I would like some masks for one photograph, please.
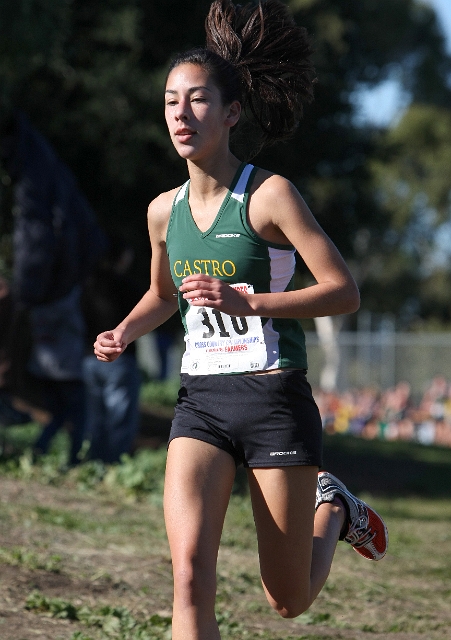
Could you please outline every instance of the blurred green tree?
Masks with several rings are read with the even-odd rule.
[[[427,319],[434,319],[433,326],[450,324],[451,320],[450,278],[451,240],[451,192],[449,168],[451,164],[451,109],[424,103],[414,102],[395,126],[382,134],[377,153],[371,164],[378,197],[383,207],[389,214],[390,224],[385,234],[384,245],[390,259],[380,263],[378,269],[373,269],[366,285],[373,290],[373,302],[383,309],[396,303],[401,316],[405,316],[405,322],[422,327]],[[392,287],[392,294],[387,297],[387,290]],[[397,300],[389,300],[394,294]]]
[[[417,163],[430,162],[426,157],[435,156],[435,174],[441,172],[441,222],[445,221],[444,203],[449,200],[449,188],[446,183],[447,167],[445,147],[451,133],[443,137],[442,153],[438,156],[424,136],[417,139],[415,131],[403,133],[389,128],[382,130],[372,125],[356,126],[355,93],[364,88],[370,88],[388,79],[398,82],[409,96],[412,109],[426,105],[440,110],[442,135],[447,126],[451,106],[450,83],[450,61],[436,15],[428,5],[410,0],[363,0],[357,3],[328,0],[292,0],[291,6],[298,9],[297,18],[314,35],[316,46],[316,65],[318,76],[316,99],[301,124],[299,137],[290,143],[291,151],[284,150],[288,165],[296,157],[295,167],[277,169],[289,174],[304,194],[320,222],[348,259],[362,292],[362,307],[379,313],[390,312],[397,314],[400,325],[409,325],[419,315],[436,317],[443,300],[444,290],[437,299],[439,285],[427,286],[432,274],[419,267],[418,252],[405,250],[405,238],[418,228],[412,208],[404,202],[404,219],[399,219],[399,201],[394,203],[391,184],[399,185],[400,176],[392,173],[397,163],[401,165],[413,157]],[[439,196],[428,192],[435,187],[429,179],[420,184],[410,185],[410,198],[436,203]],[[425,227],[429,236],[436,237],[436,225],[431,217],[422,216],[421,242],[426,242]],[[283,158],[279,157],[275,168],[283,163]],[[403,181],[411,181],[404,171]]]

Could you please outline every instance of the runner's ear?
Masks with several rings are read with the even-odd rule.
[[[240,118],[241,112],[241,105],[239,101],[234,101],[228,106],[228,110],[226,120],[226,125],[230,127],[235,126],[238,122]]]

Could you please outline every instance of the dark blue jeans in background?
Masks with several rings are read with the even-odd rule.
[[[34,446],[36,454],[44,454],[48,453],[51,441],[58,431],[66,422],[70,423],[70,438],[71,442],[69,456],[69,464],[74,465],[80,462],[78,455],[82,445],[85,432],[85,402],[84,385],[81,380],[69,380],[65,381],[55,380],[44,380],[44,393],[47,407],[52,416],[50,422],[46,424]]]
[[[83,363],[83,371],[86,393],[86,436],[90,441],[89,458],[100,460],[106,463],[118,462],[122,453],[130,453],[139,425],[139,393],[141,378],[135,356],[125,352],[118,359],[111,363],[100,362],[94,355],[85,356]]]

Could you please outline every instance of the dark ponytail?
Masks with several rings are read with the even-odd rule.
[[[305,29],[296,24],[287,7],[279,0],[262,0],[237,7],[229,0],[214,0],[206,20],[206,49],[197,49],[178,56],[172,62],[170,70],[182,63],[200,64],[210,72],[221,93],[225,104],[239,99],[250,122],[257,124],[261,139],[254,144],[253,156],[263,147],[290,137],[294,132],[303,112],[303,105],[313,100],[314,71],[311,56],[313,52],[310,40]]]

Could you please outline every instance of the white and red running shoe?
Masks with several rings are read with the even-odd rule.
[[[347,511],[347,520],[349,527],[346,533],[339,538],[352,545],[355,551],[367,559],[376,561],[381,559],[385,556],[388,546],[388,531],[383,519],[367,504],[350,493],[344,484],[329,472],[324,471],[318,473],[318,478],[315,510],[321,503],[332,502],[337,495],[343,502]]]

